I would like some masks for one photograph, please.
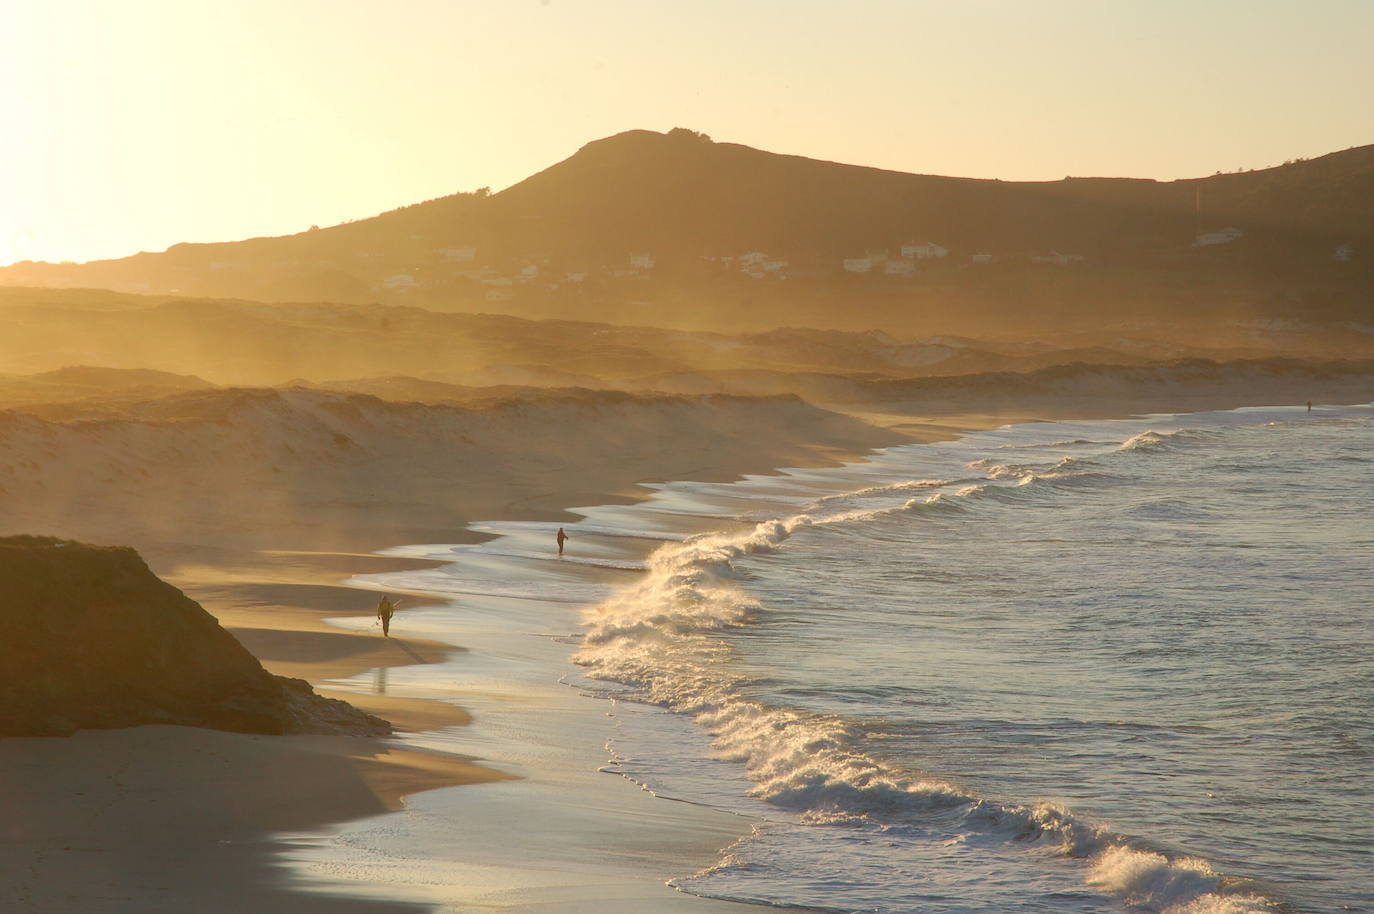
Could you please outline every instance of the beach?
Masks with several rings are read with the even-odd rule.
[[[665,886],[664,879],[714,865],[722,848],[751,833],[750,817],[656,798],[631,780],[596,771],[606,760],[604,710],[561,683],[530,678],[572,651],[555,627],[533,643],[507,652],[529,660],[499,669],[484,664],[482,647],[511,643],[482,617],[517,616],[522,595],[470,600],[474,632],[464,645],[427,637],[418,609],[437,603],[432,593],[390,591],[402,601],[389,639],[372,626],[378,575],[421,574],[444,561],[423,549],[374,551],[424,542],[475,543],[491,534],[467,530],[466,522],[516,520],[556,525],[578,517],[559,509],[632,503],[651,492],[637,484],[681,479],[726,481],[787,466],[832,466],[859,459],[878,443],[935,442],[1010,423],[1064,417],[1028,410],[930,416],[865,414],[869,432],[848,441],[834,435],[821,447],[773,441],[753,452],[738,443],[722,452],[665,460],[673,445],[663,441],[642,461],[600,465],[589,459],[504,488],[488,483],[441,541],[431,525],[400,531],[391,523],[370,529],[366,511],[333,511],[327,539],[310,513],[277,515],[271,541],[257,548],[236,528],[220,542],[204,528],[178,543],[147,535],[133,539],[154,571],[213,613],[271,672],[305,679],[324,692],[391,721],[401,733],[394,739],[250,736],[175,726],[81,732],[69,739],[0,740],[0,778],[7,817],[4,889],[33,911],[238,910],[347,912],[485,908],[537,911],[724,911],[741,905],[696,897]],[[347,851],[397,813],[462,821],[461,834],[449,835],[447,884],[426,894],[424,872],[381,873]],[[407,687],[406,671],[422,666],[455,671],[456,699]],[[516,705],[524,732],[492,734],[482,724]],[[83,534],[73,516],[64,515],[62,535],[116,537],[118,530],[95,523]],[[483,763],[490,747],[500,748],[504,764]],[[560,492],[558,479],[575,477],[577,489]],[[611,569],[605,580],[623,581],[627,572]],[[710,530],[713,520],[683,522]]]
[[[518,443],[529,457],[512,468],[508,429],[498,455],[463,461],[464,476],[483,478],[436,509],[433,492],[455,488],[443,471],[450,458],[432,443],[411,451],[404,481],[375,469],[362,494],[321,470],[313,481],[323,504],[287,497],[273,502],[269,522],[259,510],[261,494],[241,465],[219,476],[229,484],[215,492],[198,465],[153,458],[144,440],[129,446],[120,435],[148,435],[147,427],[43,430],[43,435],[84,435],[87,441],[65,445],[70,461],[34,460],[45,478],[33,488],[64,494],[13,500],[5,532],[39,531],[91,542],[134,544],[153,571],[202,605],[273,673],[302,678],[409,733],[460,728],[471,720],[468,711],[450,702],[331,690],[330,683],[370,670],[377,676],[414,664],[435,664],[462,653],[462,646],[407,636],[405,608],[422,599],[404,594],[391,639],[375,628],[353,633],[323,620],[354,615],[371,623],[377,595],[340,583],[352,576],[433,566],[438,562],[373,555],[370,550],[422,541],[477,541],[465,522],[504,517],[563,519],[569,505],[634,501],[646,494],[636,483],[681,477],[726,479],[787,464],[829,464],[901,438],[846,419],[833,429],[833,414],[803,411],[795,430],[748,439],[731,426],[751,422],[748,402],[738,419],[708,407],[674,437],[652,428],[658,417],[650,403],[642,441],[629,440],[610,461],[572,453],[604,446],[595,422],[567,432],[568,445]],[[265,737],[179,727],[140,727],[115,731],[82,731],[70,739],[8,738],[0,741],[0,800],[8,811],[0,885],[34,912],[158,910],[160,905],[203,911],[394,911],[415,909],[417,902],[302,895],[291,890],[295,877],[280,864],[279,832],[303,832],[404,808],[405,797],[442,787],[508,780],[514,776],[468,758],[464,752],[404,748],[394,740],[311,736]],[[650,796],[628,787],[608,804],[626,805],[620,835],[649,835],[589,888],[570,878],[567,898],[559,894],[560,868],[534,880],[559,911],[623,895],[625,910],[639,910],[640,892],[651,893],[659,910],[683,903],[708,912],[713,905],[665,888],[662,873],[688,863],[705,866],[742,831],[734,817],[682,808],[674,816],[655,809]],[[141,491],[97,492],[89,483],[139,460],[158,471]],[[508,811],[496,807],[487,823],[507,833]],[[182,503],[194,500],[202,512],[199,523]],[[398,451],[406,445],[389,429],[388,440]],[[91,462],[102,461],[117,470],[92,470]],[[612,781],[589,770],[591,784]]]

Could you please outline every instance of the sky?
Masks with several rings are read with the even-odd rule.
[[[1355,0],[691,0],[10,0],[0,42],[0,265],[23,259],[85,261],[165,248],[173,244],[294,233],[481,186],[500,190],[573,154],[583,143],[626,130],[684,127],[771,151],[912,172],[1021,180],[1103,175],[1168,179],[1263,167],[1374,142],[1373,1]]]

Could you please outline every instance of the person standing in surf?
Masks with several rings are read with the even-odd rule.
[[[557,532],[556,537],[558,548],[558,554],[563,556],[565,543],[569,538],[562,527],[560,527]]]

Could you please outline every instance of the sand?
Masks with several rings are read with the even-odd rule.
[[[0,742],[0,805],[5,809],[0,874],[10,911],[94,911],[399,910],[385,906],[322,905],[305,898],[287,900],[271,862],[271,833],[398,809],[404,795],[435,787],[498,780],[504,775],[452,756],[401,750],[376,740],[342,737],[264,737],[181,727],[144,727],[109,731],[81,731],[69,739],[7,739]]]
[[[279,849],[271,835],[401,809],[404,796],[439,787],[497,781],[512,777],[457,755],[401,748],[387,741],[352,737],[243,735],[186,727],[143,727],[112,731],[82,730],[69,739],[0,739],[0,808],[5,810],[0,858],[0,896],[15,900],[23,911],[399,911],[405,906],[286,895],[286,876],[272,862]],[[415,567],[416,562],[368,556],[258,554],[169,546],[148,550],[152,566],[211,611],[253,651],[270,671],[321,682],[374,668],[438,661],[452,648],[413,638],[357,635],[326,626],[321,619],[367,608],[369,594],[337,585],[346,563],[361,571]],[[427,730],[464,725],[471,717],[445,702],[322,692],[388,718],[399,730]]]
[[[378,595],[340,583],[351,576],[424,567],[434,563],[370,554],[378,546],[471,539],[465,521],[506,517],[564,519],[567,506],[632,500],[646,494],[634,483],[676,478],[731,478],[781,465],[832,464],[904,438],[843,420],[814,445],[817,415],[782,403],[775,427],[758,436],[742,434],[769,417],[733,407],[713,441],[709,408],[677,409],[685,423],[658,407],[611,405],[644,420],[644,447],[620,447],[611,459],[592,460],[599,444],[562,419],[551,429],[537,416],[538,440],[511,441],[463,467],[466,482],[441,523],[405,524],[405,513],[439,517],[425,489],[455,488],[444,440],[428,440],[407,476],[393,462],[371,478],[340,479],[309,461],[291,473],[295,482],[307,480],[327,503],[282,496],[268,516],[254,514],[261,501],[239,499],[257,481],[235,476],[231,458],[218,470],[224,490],[209,493],[195,447],[177,445],[184,464],[159,451],[156,476],[132,476],[157,430],[145,426],[25,427],[10,443],[22,450],[10,465],[31,468],[30,499],[12,499],[0,525],[13,532],[40,532],[137,547],[152,569],[215,615],[271,672],[304,679],[412,733],[462,727],[472,718],[448,702],[330,689],[334,681],[362,673],[443,661],[462,649],[404,634],[404,609],[424,598],[403,593],[392,636],[334,628],[324,619],[373,613]],[[179,727],[143,727],[117,731],[82,731],[71,738],[0,740],[0,807],[6,811],[0,850],[0,896],[34,912],[221,911],[345,912],[418,910],[413,902],[298,892],[299,873],[281,863],[290,846],[281,833],[316,834],[327,826],[402,809],[407,796],[437,788],[512,780],[513,775],[451,751],[416,751],[388,741],[331,737],[263,737]],[[487,812],[483,825],[499,835],[521,893],[493,905],[513,910],[710,911],[740,908],[675,892],[662,879],[706,865],[749,827],[738,817],[663,803],[623,781],[591,771],[584,785],[535,803],[543,784]],[[519,861],[531,823],[512,830],[508,812],[523,802],[526,818],[554,816],[574,830],[587,811],[560,805],[563,796],[599,797],[602,869],[568,876],[561,865],[542,868]],[[396,450],[397,430],[385,429],[379,439]],[[392,484],[398,504],[377,512]],[[188,498],[207,507],[197,523]],[[102,502],[100,481],[119,497]],[[358,484],[367,486],[366,498],[349,498]],[[280,429],[258,424],[265,439]],[[528,464],[507,473],[513,458]]]

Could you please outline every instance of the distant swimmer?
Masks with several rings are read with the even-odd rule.
[[[564,547],[565,543],[569,538],[562,527],[560,527],[557,532],[556,537],[559,555],[564,554]]]
[[[383,596],[380,601],[377,608],[377,615],[381,622],[384,634],[384,636],[389,637],[389,628],[390,622],[395,610],[395,606],[391,601],[388,596]]]

